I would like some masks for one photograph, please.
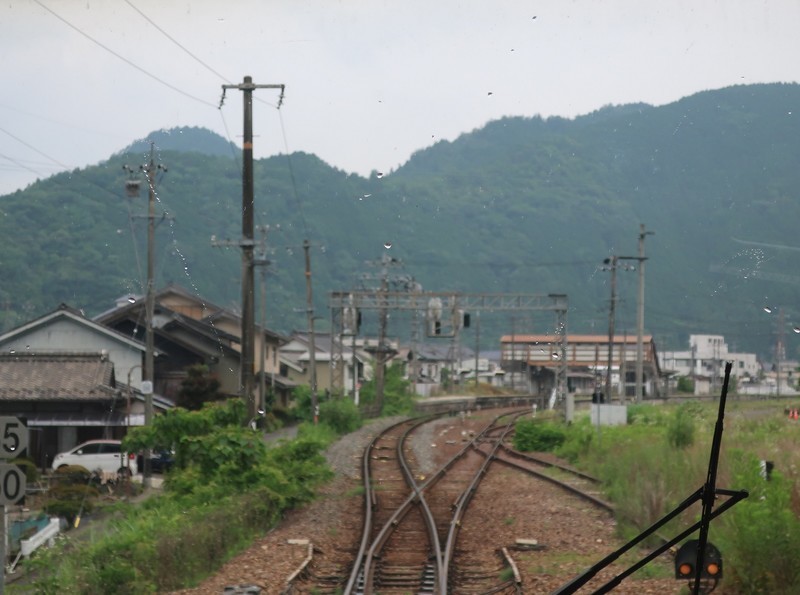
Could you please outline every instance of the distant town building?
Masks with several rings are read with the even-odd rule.
[[[565,363],[561,360],[562,337],[551,335],[514,335],[501,336],[501,364],[506,373],[506,384],[518,390],[523,390],[537,394],[546,394],[554,389],[557,369],[566,363],[568,392],[576,394],[590,395],[597,390],[603,390],[609,361],[609,351],[611,356],[611,397],[617,397],[623,389],[627,399],[635,396],[636,380],[637,336],[633,335],[616,335],[610,345],[608,335],[591,335],[569,334],[565,337]],[[647,398],[658,397],[660,372],[655,343],[651,336],[645,335],[643,339],[643,396]]]
[[[689,337],[689,351],[662,351],[659,356],[661,367],[669,377],[670,390],[677,389],[677,379],[682,376],[694,380],[695,394],[707,394],[718,391],[722,387],[726,363],[732,361],[731,376],[736,379],[738,384],[753,382],[758,378],[761,368],[755,353],[731,353],[723,335],[696,334]]]

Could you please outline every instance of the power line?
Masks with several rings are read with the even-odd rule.
[[[213,74],[228,83],[232,82],[208,65],[171,36],[142,11],[129,0],[125,0],[126,3],[160,32],[189,56],[196,61]]]
[[[293,196],[297,205],[306,238],[308,237],[308,231],[306,219],[303,210],[303,206],[298,195],[295,175],[293,166],[288,146],[288,143],[282,112],[279,111],[279,117],[284,145],[286,151],[287,161],[293,192]]]
[[[216,107],[215,105],[207,101],[197,97],[159,78],[130,60],[124,57],[88,34],[45,5],[39,0],[34,0],[34,2],[78,33],[94,43],[114,56],[140,72],[167,87],[187,97],[210,107]]]
[[[56,164],[65,169],[69,169],[71,167],[67,165],[46,154],[27,142],[8,131],[0,127],[0,132],[4,133],[20,143],[24,145],[42,156]]]

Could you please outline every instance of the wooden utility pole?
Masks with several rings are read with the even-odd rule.
[[[254,295],[254,203],[253,158],[252,93],[257,88],[281,89],[280,107],[283,97],[284,85],[278,84],[256,85],[250,76],[246,76],[240,85],[222,85],[223,95],[220,107],[224,101],[224,93],[228,88],[237,89],[243,91],[244,119],[242,194],[242,238],[240,244],[242,251],[242,288],[240,393],[247,406],[248,415],[251,419],[257,416],[257,406],[254,390],[254,346],[255,324]]]

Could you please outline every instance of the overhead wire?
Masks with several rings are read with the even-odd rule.
[[[216,107],[215,105],[201,98],[197,97],[170,83],[156,76],[132,61],[113,50],[101,42],[91,36],[44,4],[41,0],[32,0],[38,5],[78,33],[94,43],[109,53],[138,71],[159,83],[186,97],[210,107]]]
[[[22,139],[3,128],[1,126],[0,131],[42,156],[56,164],[65,169],[69,169],[71,167],[48,155]]]
[[[289,171],[293,194],[294,199],[297,205],[299,214],[306,238],[308,236],[308,228],[302,202],[301,201],[297,189],[296,179],[289,149],[284,120],[281,112],[279,109],[279,117],[284,145],[286,153],[288,169]]]
[[[189,56],[215,75],[229,83],[223,74],[219,73],[203,61],[170,35],[142,11],[129,0],[125,0],[126,3],[160,32]]]

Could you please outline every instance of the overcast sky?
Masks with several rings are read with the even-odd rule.
[[[662,105],[699,91],[739,84],[800,81],[800,3],[796,0],[500,0],[5,0],[0,9],[0,195],[60,171],[98,163],[153,130],[182,126],[205,126],[241,145],[242,93],[229,90],[224,107],[218,110],[222,84],[238,83],[249,74],[256,84],[286,84],[286,97],[279,113],[277,91],[263,88],[255,92],[254,123],[256,157],[288,151],[309,151],[339,169],[366,175],[371,171],[391,172],[418,150],[442,139],[450,140],[506,115],[575,117],[609,104],[640,102]]]

